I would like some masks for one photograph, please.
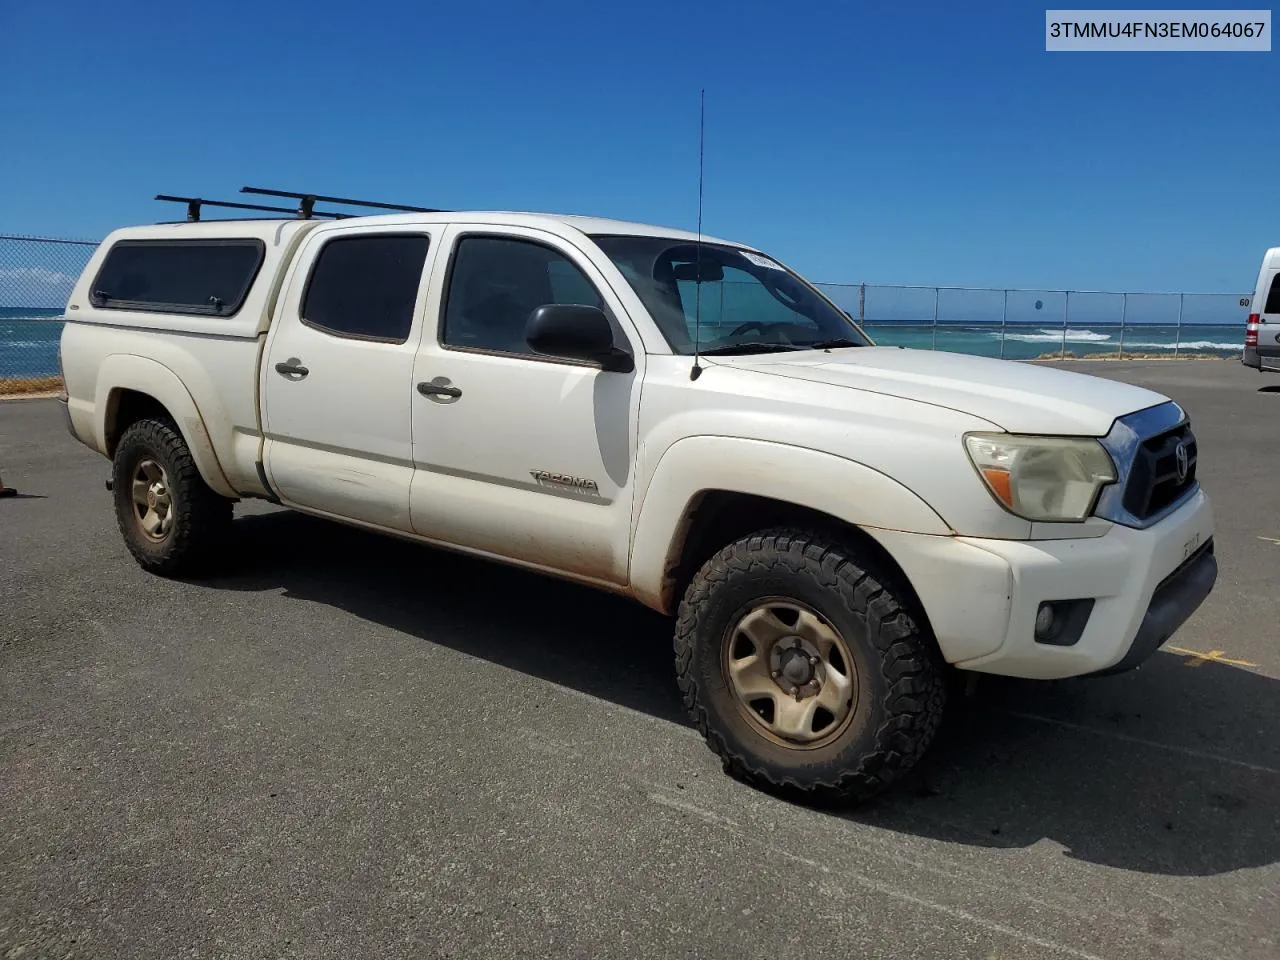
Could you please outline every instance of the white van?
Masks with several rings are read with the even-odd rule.
[[[1268,250],[1264,256],[1260,270],[1247,321],[1243,363],[1260,371],[1280,372],[1280,246]]]

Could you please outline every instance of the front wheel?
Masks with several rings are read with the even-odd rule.
[[[865,800],[888,787],[916,764],[938,730],[945,702],[945,681],[935,645],[904,608],[904,598],[855,548],[832,536],[795,530],[778,530],[750,536],[725,547],[697,572],[681,603],[675,638],[677,676],[690,717],[731,774],[764,789],[805,800],[847,802]]]
[[[113,458],[113,491],[117,524],[131,554],[144,569],[162,576],[178,576],[196,571],[209,562],[226,539],[232,517],[233,503],[207,487],[181,434],[171,423],[154,418],[132,423],[122,435]]]

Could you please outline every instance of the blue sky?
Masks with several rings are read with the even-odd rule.
[[[1136,290],[1249,291],[1265,247],[1280,244],[1280,130],[1273,101],[1280,84],[1280,45],[1271,53],[1050,54],[1044,51],[1044,4],[1000,3],[556,2],[222,2],[198,4],[9,1],[0,14],[0,232],[98,238],[117,225],[176,215],[150,198],[158,192],[230,197],[244,184],[360,196],[451,208],[531,209],[599,214],[693,228],[696,220],[698,90],[707,90],[705,231],[761,246],[815,280]]]

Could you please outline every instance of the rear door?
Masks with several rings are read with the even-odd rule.
[[[424,283],[439,226],[322,228],[312,233],[298,254],[269,336],[261,375],[266,470],[273,489],[286,505],[402,531],[410,530],[409,509],[412,475],[413,363],[422,331]]]
[[[1261,273],[1257,291],[1254,298],[1253,308],[1259,314],[1258,355],[1261,369],[1280,370],[1280,268],[1275,261],[1269,259]]]

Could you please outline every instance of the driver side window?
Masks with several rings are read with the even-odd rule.
[[[458,241],[449,278],[442,336],[443,345],[512,354],[534,355],[524,337],[529,316],[537,307],[548,304],[582,304],[603,308],[603,301],[594,286],[572,261],[554,249],[533,241],[497,236],[469,236]]]

